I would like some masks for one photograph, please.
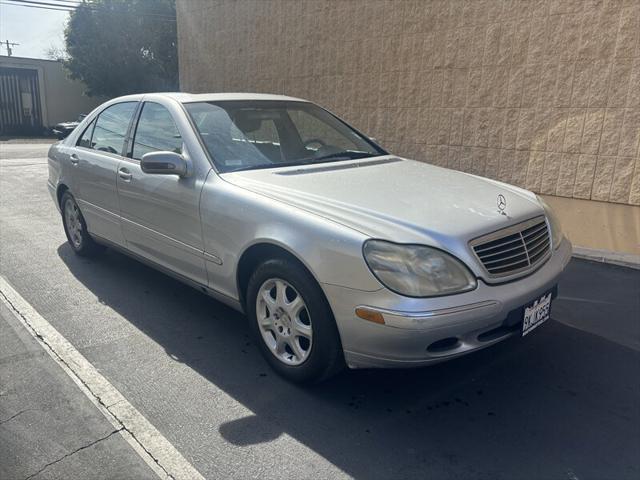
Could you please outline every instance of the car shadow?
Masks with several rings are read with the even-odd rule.
[[[167,276],[110,249],[101,259],[89,260],[76,257],[65,242],[56,251],[73,275],[102,301],[159,344],[175,360],[183,363],[251,410],[254,414],[222,424],[218,433],[231,444],[242,446],[269,442],[286,433],[355,478],[621,478],[637,476],[640,421],[640,355],[638,350],[553,320],[523,339],[515,338],[466,357],[422,369],[347,371],[322,384],[304,388],[283,381],[268,368],[250,337],[244,316]],[[588,305],[572,305],[573,322],[593,314]],[[560,307],[569,308],[562,298],[564,281],[560,283]],[[576,263],[572,262],[565,275],[575,275]]]

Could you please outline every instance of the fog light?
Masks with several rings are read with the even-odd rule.
[[[364,308],[358,307],[355,311],[356,315],[360,318],[374,323],[383,324],[384,326],[385,322],[383,316],[380,312],[378,312]]]

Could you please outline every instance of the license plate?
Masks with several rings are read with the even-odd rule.
[[[522,332],[522,336],[526,335],[549,319],[550,317],[550,311],[552,296],[552,292],[548,292],[529,305],[524,308],[524,314]]]

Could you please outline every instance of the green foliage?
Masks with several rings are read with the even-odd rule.
[[[82,80],[87,87],[86,95],[112,97],[134,93],[178,90],[177,38],[174,0],[93,0],[84,2],[71,14],[65,33],[66,49],[68,56],[64,63],[72,78]]]

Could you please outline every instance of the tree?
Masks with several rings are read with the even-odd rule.
[[[50,59],[48,60],[63,61],[68,58],[66,52],[63,47],[55,45],[51,45],[50,47],[45,50],[45,58]]]
[[[104,96],[111,97],[134,93],[178,90],[177,42],[175,0],[92,0],[83,2],[71,13],[65,32],[67,58],[63,62],[73,79],[81,80],[87,86],[86,95],[91,96]]]

